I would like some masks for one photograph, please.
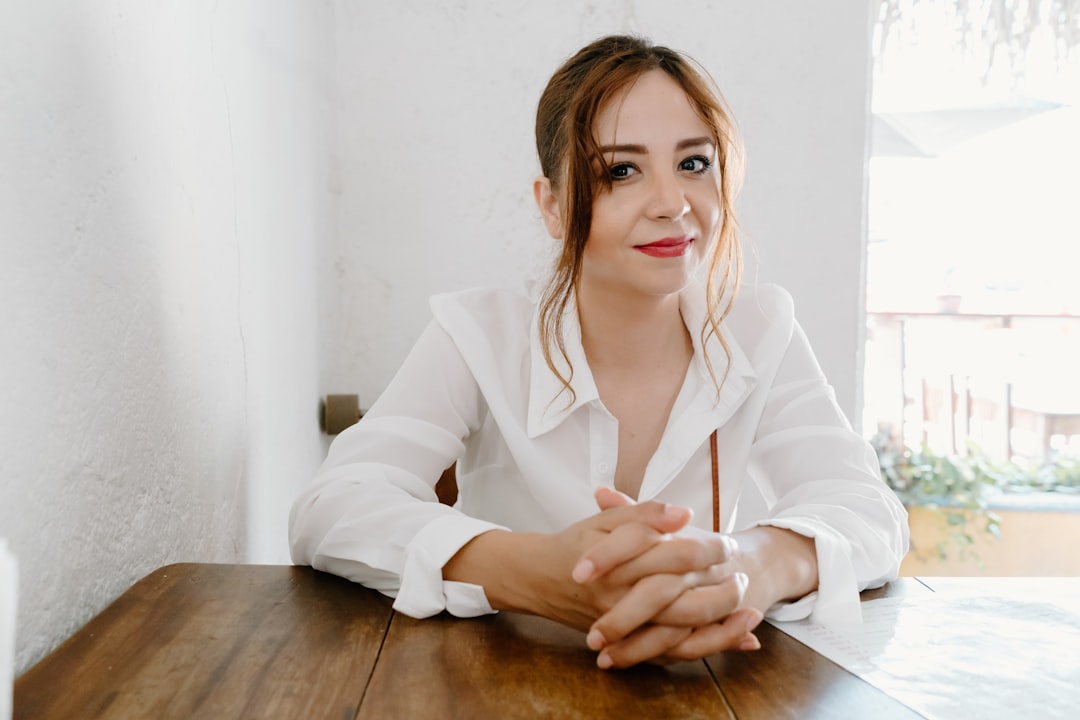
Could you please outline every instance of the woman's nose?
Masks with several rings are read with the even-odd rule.
[[[677,220],[681,218],[690,211],[690,206],[684,190],[676,175],[665,173],[658,173],[653,175],[653,184],[648,215],[656,219]]]

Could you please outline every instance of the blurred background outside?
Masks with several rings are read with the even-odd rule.
[[[884,475],[913,502],[960,506],[982,513],[977,519],[938,517],[945,530],[960,528],[953,538],[931,550],[915,541],[919,554],[955,557],[984,544],[982,536],[1020,527],[1010,512],[1019,508],[1048,510],[1080,537],[1080,232],[1080,3],[1005,0],[914,2],[883,1],[877,30],[872,104],[873,126],[868,204],[867,309],[863,430],[877,445]],[[1045,574],[1080,573],[1080,566],[1051,565]],[[967,565],[973,575],[987,570],[985,557]],[[1045,520],[1036,520],[1034,535],[1046,538]],[[1003,574],[1030,569],[1005,567]]]

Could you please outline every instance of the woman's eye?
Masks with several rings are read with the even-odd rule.
[[[628,178],[633,175],[636,171],[634,167],[628,163],[614,164],[610,168],[610,176],[612,180],[623,180]]]
[[[696,156],[687,158],[680,163],[680,169],[698,174],[702,174],[708,171],[712,167],[712,162],[704,156]]]

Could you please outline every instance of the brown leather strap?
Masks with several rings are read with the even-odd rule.
[[[712,475],[712,482],[713,532],[720,532],[720,508],[719,487],[718,464],[717,437],[717,432],[715,429],[710,438],[710,447]]]

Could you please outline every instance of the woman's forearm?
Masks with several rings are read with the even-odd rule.
[[[494,530],[477,536],[464,545],[443,567],[443,580],[469,583],[482,586],[493,609],[534,613],[529,590],[532,584],[529,574],[535,567],[529,560],[537,555],[542,539],[537,533],[517,533],[500,530]]]
[[[595,597],[591,597],[589,591],[573,581],[570,576],[574,557],[562,558],[557,550],[556,536],[495,530],[479,535],[460,549],[443,568],[444,580],[470,583],[483,587],[489,603],[493,609],[515,611],[542,616],[581,630],[586,630],[598,614]]]
[[[604,577],[588,582],[574,578],[575,568],[586,552],[605,538],[619,546],[630,542],[634,556],[663,541],[667,534],[680,530],[691,518],[688,510],[651,502],[603,511],[554,534],[522,533],[494,530],[478,535],[463,546],[443,567],[443,579],[482,586],[492,608],[535,614],[584,630],[630,591],[639,578]]]

